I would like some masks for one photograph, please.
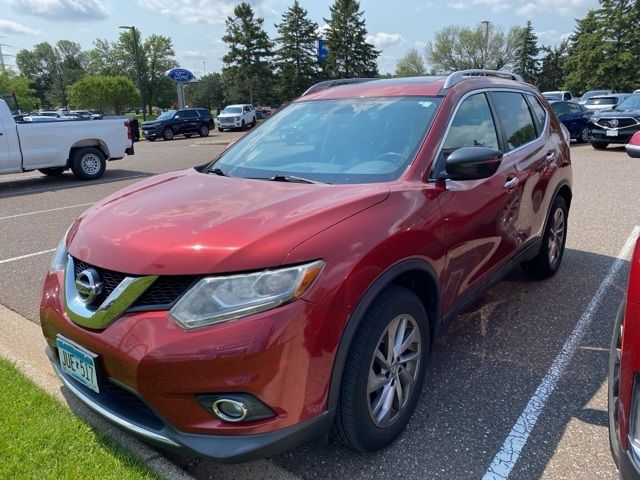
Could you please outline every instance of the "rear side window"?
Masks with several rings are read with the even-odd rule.
[[[533,95],[529,95],[528,97],[534,114],[537,119],[540,126],[542,128],[544,127],[546,120],[547,112],[542,106],[537,98]],[[556,109],[556,105],[559,106],[565,104],[551,104],[552,108],[559,116],[561,111]]]
[[[196,111],[192,110],[185,110],[181,112],[180,113],[181,118],[196,118],[198,115]]]
[[[506,151],[513,150],[534,140],[537,136],[534,122],[527,103],[522,94],[514,92],[493,92],[492,96],[499,120],[501,123],[507,142],[507,146]]]
[[[498,139],[494,122],[490,108],[486,97],[484,93],[480,93],[471,96],[465,99],[461,104],[452,123],[444,144],[443,153],[447,155],[457,148],[478,146],[490,148],[499,149]]]

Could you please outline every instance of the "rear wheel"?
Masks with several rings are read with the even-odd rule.
[[[209,134],[209,127],[206,125],[201,125],[199,128],[199,129],[198,133],[200,137],[207,137]]]
[[[99,178],[102,176],[106,168],[106,160],[103,152],[96,148],[92,147],[86,147],[76,150],[72,157],[71,166],[73,172],[76,177],[83,180],[91,180]]]
[[[619,308],[614,327],[610,349],[609,365],[608,388],[608,401],[609,435],[610,446],[611,452],[617,466],[619,466],[620,454],[620,449],[618,427],[618,409],[620,378],[620,374],[622,343],[624,310],[624,301]]]
[[[389,445],[405,428],[416,406],[422,387],[430,343],[429,323],[426,312],[419,298],[411,291],[403,287],[393,285],[386,288],[372,303],[352,342],[345,366],[335,427],[335,431],[344,442],[359,451],[376,451]]]
[[[560,266],[564,251],[567,233],[567,227],[568,207],[563,197],[557,196],[553,204],[547,223],[540,250],[535,258],[529,261],[523,262],[521,266],[524,272],[532,277],[541,279],[550,277],[556,273]]]
[[[601,150],[606,149],[609,144],[608,142],[592,141],[591,144],[594,149]]]
[[[165,141],[169,141],[173,139],[174,137],[174,132],[172,128],[167,128],[163,131],[162,136]]]
[[[66,168],[62,167],[49,167],[51,168],[47,168],[39,169],[39,171],[45,175],[50,176],[59,176],[63,174],[65,172]]]

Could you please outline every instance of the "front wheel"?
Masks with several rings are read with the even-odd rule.
[[[163,131],[162,136],[165,141],[169,141],[173,139],[174,137],[174,132],[172,128],[167,128]]]
[[[542,279],[553,276],[559,268],[562,260],[566,241],[567,231],[567,227],[568,207],[563,197],[557,196],[553,203],[542,240],[542,244],[538,253],[532,260],[521,263],[521,266],[524,272],[530,276],[535,278]]]
[[[621,448],[619,440],[619,414],[618,416],[620,377],[622,346],[622,342],[624,327],[623,321],[624,315],[625,302],[622,302],[618,309],[611,342],[609,356],[608,397],[609,440],[610,444],[610,449],[615,462],[618,467],[621,455]]]
[[[71,166],[73,172],[76,177],[82,180],[93,180],[101,177],[106,169],[106,160],[104,154],[99,149],[91,147],[85,147],[77,150],[72,157]]]
[[[201,125],[199,129],[198,133],[200,137],[207,137],[209,134],[209,127],[206,125]]]
[[[45,175],[50,176],[59,176],[63,174],[65,172],[66,168],[62,167],[51,167],[47,168],[39,169],[39,171]]]
[[[247,127],[245,121],[243,120],[241,125],[241,129],[242,131],[246,131]]]
[[[602,150],[606,149],[609,144],[608,142],[592,141],[591,144],[594,149],[598,150]]]
[[[580,134],[577,139],[578,143],[587,143],[589,139],[589,131],[587,127],[585,127],[581,130]]]
[[[430,344],[429,324],[425,308],[415,293],[403,287],[391,285],[378,296],[369,308],[352,342],[344,370],[335,427],[335,431],[344,442],[359,451],[377,451],[389,445],[405,428],[415,408],[422,388]]]

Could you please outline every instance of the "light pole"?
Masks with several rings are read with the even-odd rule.
[[[488,56],[488,47],[489,31],[490,21],[486,20],[485,20],[480,22],[480,23],[485,25],[485,33],[484,46],[484,50],[482,58],[482,64],[481,68],[484,69],[486,65],[486,61]]]
[[[134,26],[120,26],[119,29],[126,29],[131,30],[133,39],[135,59],[136,63],[136,67],[137,79],[140,92],[141,102],[142,109],[143,121],[146,121],[146,107],[144,97],[143,85],[142,81],[141,72],[140,62],[138,50],[138,42],[137,38],[136,29]]]

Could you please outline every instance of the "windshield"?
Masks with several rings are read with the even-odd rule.
[[[598,98],[592,98],[587,101],[588,106],[589,105],[615,105],[616,101],[616,97],[600,97]]]
[[[562,100],[562,94],[558,92],[547,92],[549,93],[544,93],[543,96],[548,99]]]
[[[595,96],[605,95],[612,92],[608,91],[589,91],[591,92],[586,92],[581,98],[582,101],[585,101]]]
[[[169,111],[162,113],[159,117],[158,115],[157,120],[161,120],[171,118],[175,115],[176,111],[174,110],[169,110]]]
[[[259,128],[244,137],[222,155],[213,166],[228,175],[246,178],[270,179],[275,176],[294,176],[325,183],[367,183],[393,180],[398,177],[412,160],[433,119],[441,100],[433,97],[390,97],[379,98],[335,99],[293,103],[273,117]]]
[[[227,107],[221,112],[224,114],[233,114],[242,113],[242,108],[240,107]]]
[[[640,109],[640,94],[633,94],[618,105],[618,109]]]

